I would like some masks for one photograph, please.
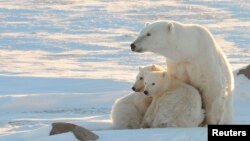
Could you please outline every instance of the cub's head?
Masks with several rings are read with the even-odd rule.
[[[167,85],[168,85],[167,83],[168,77],[167,72],[146,72],[145,75],[144,86],[145,84],[144,90],[144,94],[150,96],[154,96],[163,94],[166,89]]]
[[[136,77],[136,80],[132,88],[132,90],[134,90],[136,92],[143,92],[144,88],[144,76],[146,71],[162,71],[166,70],[162,67],[157,65],[148,65],[150,66],[143,67],[139,67],[139,72]]]
[[[153,23],[146,24],[145,28],[142,30],[137,38],[130,46],[131,46],[131,50],[135,52],[150,52],[161,53],[162,49],[163,48],[168,49],[169,47],[169,51],[174,44],[175,28],[174,23],[170,21],[157,21]]]

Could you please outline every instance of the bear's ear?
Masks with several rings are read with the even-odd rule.
[[[156,70],[156,66],[154,65],[151,66],[151,71],[152,71]]]
[[[142,67],[139,67],[139,71],[143,70],[142,69]]]
[[[151,23],[147,22],[143,25],[146,27]]]
[[[173,31],[174,27],[174,24],[172,23],[168,23],[167,28],[167,29],[169,32]]]

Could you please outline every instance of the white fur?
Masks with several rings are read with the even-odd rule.
[[[136,77],[136,80],[133,86],[136,92],[142,92],[144,89],[144,75],[146,71],[164,71],[166,70],[162,67],[157,65],[150,65],[143,67],[139,67],[139,72]]]
[[[204,112],[202,109],[202,104],[200,95],[198,91],[193,87],[176,79],[167,76],[166,72],[151,72],[146,74],[145,79],[145,91],[147,91],[149,95],[153,97],[153,101],[146,112],[142,123],[142,127],[151,127],[155,128],[170,127],[195,127],[199,126],[202,122],[204,118]]]
[[[143,93],[135,92],[130,94],[116,100],[112,108],[111,115],[113,126],[114,129],[134,129],[139,128],[146,110],[150,104],[152,99],[151,97],[146,97]]]
[[[206,124],[228,124],[232,123],[232,92],[234,88],[234,82],[232,72],[228,60],[210,32],[202,26],[193,24],[184,24],[172,21],[158,21],[153,23],[152,23],[143,29],[139,36],[134,42],[136,48],[132,51],[139,52],[148,52],[146,51],[157,53],[166,57],[167,59],[167,66],[169,75],[171,75],[196,87],[201,93],[204,104],[206,116]],[[152,36],[146,36],[148,32]]]
[[[152,99],[153,98],[145,96],[143,93],[139,93],[144,90],[144,73],[147,71],[161,71],[165,70],[165,69],[157,65],[150,65],[143,67],[139,67],[139,72],[136,77],[136,82],[134,83],[135,91],[138,91],[133,93],[132,93],[116,100],[112,108],[111,115],[113,126],[116,129],[124,129],[133,128],[131,129],[139,128],[143,117],[146,111],[152,100]]]

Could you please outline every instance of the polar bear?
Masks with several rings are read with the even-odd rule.
[[[144,91],[145,95],[152,96],[153,99],[151,104],[146,112],[141,125],[143,128],[150,127],[156,128],[169,127],[197,127],[201,124],[204,119],[204,111],[202,108],[202,104],[201,97],[198,91],[194,87],[183,82],[168,75],[167,72],[149,72],[145,74],[145,81],[144,79],[145,86]]]
[[[130,94],[116,100],[112,108],[111,115],[112,122],[114,130],[115,129],[133,129],[140,128],[141,123],[144,115],[152,100],[152,97],[148,97],[143,94],[144,93],[138,92],[134,92]]]
[[[150,65],[143,67],[139,67],[139,72],[136,77],[136,80],[132,88],[132,90],[134,90],[136,92],[143,92],[144,88],[144,73],[147,71],[164,71],[166,70],[162,67],[157,65]]]
[[[139,36],[131,45],[131,50],[135,52],[153,52],[165,56],[167,61],[168,74],[188,83],[195,87],[200,91],[204,105],[206,116],[205,124],[228,124],[232,123],[232,92],[234,88],[234,81],[231,69],[228,60],[210,32],[205,28],[199,25],[191,24],[184,24],[174,21],[155,21],[157,22],[151,23],[142,30]]]

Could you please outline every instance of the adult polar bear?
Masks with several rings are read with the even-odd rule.
[[[147,25],[141,32],[139,36],[131,45],[131,50],[135,52],[153,52],[165,56],[167,60],[167,66],[169,74],[194,86],[200,91],[204,103],[206,116],[205,119],[205,124],[228,124],[232,123],[232,92],[234,88],[234,82],[232,72],[227,59],[212,35],[208,30],[201,26],[192,24],[184,24],[173,21],[157,21]]]

